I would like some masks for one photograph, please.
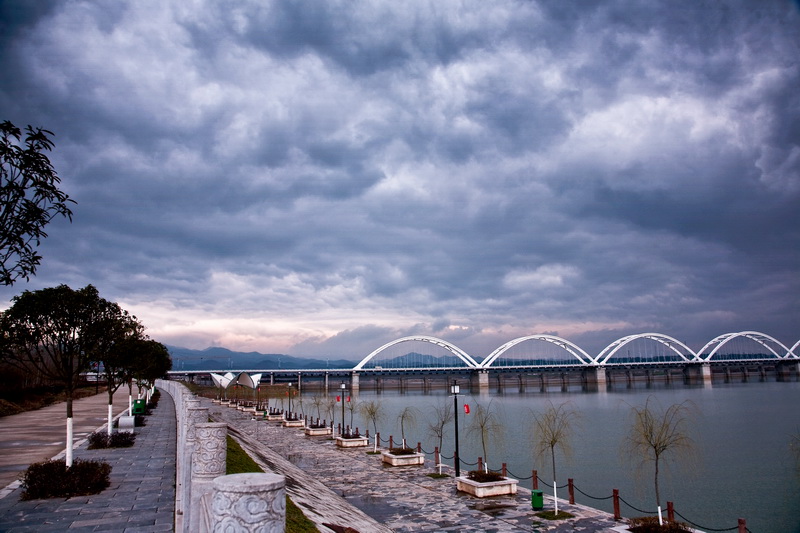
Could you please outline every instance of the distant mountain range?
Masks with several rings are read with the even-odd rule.
[[[173,370],[218,370],[241,369],[302,369],[353,368],[358,362],[341,359],[325,359],[303,358],[280,354],[264,354],[257,352],[238,352],[219,347],[211,347],[204,350],[196,350],[166,345],[173,360]]]
[[[173,370],[235,370],[312,369],[349,369],[354,367],[359,361],[340,359],[324,359],[296,357],[283,354],[264,354],[257,352],[238,352],[219,347],[211,347],[204,350],[195,350],[181,347],[167,346],[173,360]],[[388,360],[374,361],[385,368],[459,366],[464,365],[457,356],[435,356],[411,352]]]

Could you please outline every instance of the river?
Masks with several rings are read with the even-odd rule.
[[[645,511],[655,511],[652,463],[637,472],[635,462],[622,450],[631,424],[631,406],[641,407],[648,399],[664,408],[676,403],[689,402],[695,410],[686,428],[694,443],[694,457],[683,456],[667,462],[660,476],[662,506],[674,501],[675,510],[692,523],[713,530],[736,528],[738,518],[745,518],[750,532],[800,533],[800,464],[789,448],[793,435],[800,434],[800,382],[750,382],[746,383],[702,385],[615,386],[604,392],[583,392],[579,390],[518,393],[511,391],[459,395],[460,454],[465,463],[475,463],[483,454],[479,436],[470,430],[478,404],[491,409],[503,429],[487,450],[490,468],[498,470],[505,461],[511,474],[522,479],[522,485],[531,488],[531,470],[537,468],[540,479],[552,480],[550,461],[534,457],[532,430],[534,413],[565,403],[580,415],[571,439],[572,453],[570,457],[557,456],[558,485],[564,485],[572,477],[578,490],[594,498],[607,498],[615,487],[629,505]],[[427,452],[438,444],[427,428],[434,421],[433,406],[453,405],[453,397],[443,391],[424,394],[391,392],[359,394],[357,402],[380,401],[385,415],[378,428],[384,440],[391,434],[399,442],[401,433],[398,415],[406,406],[417,409],[416,423],[406,427],[406,438],[412,445],[420,441]],[[597,500],[576,492],[576,502],[612,512],[612,500]],[[452,457],[454,447],[453,422],[448,424],[442,454]],[[622,514],[627,517],[642,515],[623,503]],[[354,423],[364,432],[368,424],[356,413]],[[559,497],[567,498],[567,488],[559,489]],[[553,489],[540,484],[540,488],[551,494]],[[472,414],[466,414],[463,405],[468,404]],[[336,421],[342,418],[337,404]],[[304,409],[311,415],[307,400]],[[474,468],[464,465],[461,470]]]

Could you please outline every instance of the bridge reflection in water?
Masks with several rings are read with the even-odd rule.
[[[790,348],[771,336],[755,331],[720,334],[696,352],[675,338],[660,333],[644,333],[626,336],[614,341],[594,357],[572,342],[554,335],[531,335],[512,340],[499,347],[480,362],[452,343],[431,336],[413,336],[397,339],[378,348],[349,369],[244,369],[228,372],[228,382],[238,379],[236,375],[260,373],[260,383],[292,385],[302,391],[331,391],[343,388],[353,395],[362,390],[377,391],[389,390],[430,392],[443,391],[455,381],[478,392],[511,390],[526,391],[580,388],[584,390],[600,390],[617,383],[709,383],[716,378],[728,381],[764,380],[772,374],[779,380],[797,380],[800,372],[799,341]],[[172,375],[198,381],[211,381],[211,371],[175,371]]]

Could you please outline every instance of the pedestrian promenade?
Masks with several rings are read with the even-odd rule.
[[[368,455],[364,448],[347,450],[336,447],[328,437],[306,437],[301,429],[281,427],[275,423],[252,420],[249,415],[202,399],[202,405],[209,408],[213,418],[228,423],[230,432],[266,471],[285,475],[288,494],[323,533],[346,530],[359,533],[410,532],[493,532],[497,533],[561,531],[612,532],[619,526],[609,514],[583,506],[559,501],[559,508],[576,515],[572,520],[552,522],[535,517],[530,505],[530,491],[520,488],[518,496],[478,499],[456,492],[452,477],[438,480],[427,476],[433,469],[430,461],[423,467],[383,467],[378,456]],[[149,532],[174,531],[176,438],[175,403],[170,395],[162,391],[159,406],[147,420],[147,425],[137,429],[136,444],[131,448],[88,450],[84,441],[76,449],[75,458],[104,460],[112,465],[111,486],[100,494],[66,499],[19,501],[21,488],[15,487],[0,499],[0,532],[19,533],[24,532],[89,531]],[[63,428],[60,424],[52,427],[50,435],[36,428],[39,440],[63,453],[57,441]],[[101,395],[100,405],[92,409],[85,403],[88,419],[99,423],[84,434],[103,426],[105,397]],[[10,448],[17,436],[4,430],[5,419],[0,419],[0,449]],[[33,430],[15,421],[15,431],[21,436],[34,434]],[[552,508],[552,500],[545,495],[545,508]],[[56,412],[63,419],[63,405]],[[119,405],[127,407],[127,396]]]
[[[112,465],[109,487],[100,494],[62,499],[19,501],[21,490],[15,482],[0,500],[0,532],[16,533],[31,532],[80,532],[113,531],[126,533],[172,531],[174,527],[176,439],[176,421],[174,404],[170,394],[161,394],[159,405],[146,420],[146,426],[136,428],[137,437],[133,447],[88,450],[85,439],[75,448],[75,458],[102,460]],[[9,449],[18,450],[20,459],[3,458],[7,473],[16,467],[20,473],[28,466],[21,460],[36,462],[63,454],[64,404],[53,406],[52,417],[58,417],[58,424],[49,424],[49,408],[24,414],[29,416],[11,421],[5,420],[23,415],[0,418],[0,448],[6,456]],[[76,419],[81,412],[80,435],[84,437],[105,424],[107,413],[107,395],[100,395],[80,400],[74,404]],[[119,412],[127,408],[127,390],[122,401],[115,398],[115,405],[120,404]],[[76,436],[80,432],[75,420]]]
[[[50,459],[65,451],[66,441],[66,404],[62,402],[39,409],[0,418],[0,489],[17,480],[30,464]],[[106,392],[73,401],[73,429],[75,442],[80,442],[99,427],[106,423],[108,398]],[[118,415],[128,408],[128,388],[120,388],[114,396],[114,416]]]
[[[380,455],[369,455],[366,448],[339,449],[329,437],[307,437],[301,428],[284,428],[273,422],[252,419],[250,415],[225,406],[215,405],[204,399],[202,405],[209,408],[213,418],[228,423],[232,435],[242,441],[244,447],[265,470],[281,474],[287,477],[287,491],[294,502],[303,508],[306,515],[317,523],[350,527],[362,533],[391,531],[398,532],[492,532],[496,533],[562,531],[608,532],[620,527],[610,514],[581,505],[571,505],[559,499],[559,508],[576,516],[571,520],[549,521],[537,517],[531,507],[531,491],[520,487],[517,495],[480,499],[456,492],[453,478],[434,479],[426,475],[434,471],[430,460],[425,466],[399,467],[382,466]],[[552,497],[545,496],[545,509],[553,509]],[[351,505],[358,510],[348,510]]]

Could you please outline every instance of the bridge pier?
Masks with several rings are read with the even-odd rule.
[[[799,374],[800,376],[800,362],[794,361],[789,361],[787,362],[778,363],[776,366],[777,381],[787,381],[791,380],[793,374],[796,380]]]
[[[599,366],[594,366],[583,371],[583,375],[586,386],[588,390],[605,390],[607,387],[607,379],[606,368]]]
[[[519,393],[524,393],[525,391],[525,378],[524,374],[519,374],[518,378],[519,384]]]
[[[359,375],[357,372],[352,372],[351,375],[351,388],[350,388],[352,396],[358,396],[360,388]]]
[[[700,364],[687,365],[684,369],[685,381],[688,383],[702,383],[708,385],[712,383],[712,376],[711,367],[708,362]]]
[[[476,378],[479,394],[486,394],[489,390],[489,374],[488,370],[479,369],[473,373],[473,383]]]

